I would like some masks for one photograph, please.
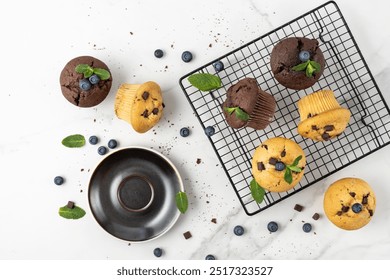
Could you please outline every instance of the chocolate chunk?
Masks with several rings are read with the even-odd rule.
[[[353,192],[348,193],[353,197],[357,196],[356,195],[356,194],[357,193]]]
[[[275,158],[271,157],[269,160],[269,164],[274,165],[279,161]]]
[[[286,155],[286,151],[284,149],[281,153],[281,157],[285,157]]]
[[[334,129],[334,125],[326,125],[324,128],[325,131],[333,131]]]
[[[316,213],[311,217],[315,220],[318,220],[320,217],[321,216],[317,213]]]
[[[264,166],[263,162],[258,162],[257,165],[257,169],[260,171],[265,170],[265,166]]]
[[[373,210],[369,209],[368,211],[371,217],[372,215],[373,217],[374,212],[373,214]]]
[[[262,147],[266,149],[267,150],[268,150],[268,146],[266,145],[262,145]]]
[[[311,118],[312,116],[310,112],[307,116],[307,118]]]
[[[188,239],[192,237],[192,234],[188,231],[183,234],[186,240],[187,239]]]
[[[156,115],[158,114],[159,110],[158,108],[154,108],[152,111],[153,114]]]
[[[348,212],[349,208],[348,206],[342,206],[342,210],[341,208],[342,212]]]
[[[142,95],[143,100],[147,100],[149,96],[149,92],[145,91]]]
[[[324,132],[322,135],[323,140],[328,141],[330,139],[330,135],[328,133]]]
[[[313,125],[311,126],[312,130],[316,130],[317,132],[318,128],[316,125]]]
[[[199,164],[201,163],[201,159],[199,158],[197,158],[196,163]]]
[[[342,211],[338,211],[337,214],[339,216],[343,215],[342,214]]]
[[[367,196],[363,196],[362,202],[363,206],[364,204],[368,204],[368,194]]]
[[[145,118],[149,117],[148,116],[148,111],[146,108],[145,111],[140,115],[143,116]]]
[[[163,103],[162,102],[162,107],[165,108],[165,104]]]
[[[217,219],[215,218],[214,218],[210,221],[215,224],[217,223]]]
[[[294,206],[294,210],[299,211],[297,212],[301,212],[303,210],[303,206],[302,206],[298,204],[297,204]]]
[[[75,203],[71,201],[68,201],[67,208],[73,209],[75,207]]]

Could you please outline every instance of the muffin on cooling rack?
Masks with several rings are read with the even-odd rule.
[[[373,190],[368,183],[361,179],[357,178],[343,178],[331,184],[325,193],[324,198],[324,210],[327,217],[333,224],[342,229],[349,230],[356,230],[366,225],[370,222],[376,207],[376,198]]]
[[[257,130],[266,128],[269,124],[274,116],[276,105],[274,97],[261,89],[258,85],[256,79],[252,78],[245,78],[232,85],[228,90],[226,99],[222,105],[223,113],[228,124],[233,128],[251,127]]]
[[[275,78],[279,83],[288,88],[298,90],[305,89],[315,84],[319,79],[323,72],[325,65],[325,60],[317,40],[300,37],[289,37],[278,42],[274,47],[271,53],[270,63],[272,72]]]
[[[252,174],[257,183],[263,188],[272,192],[282,192],[291,189],[299,183],[304,174],[304,168],[306,164],[306,160],[304,152],[300,146],[292,140],[280,137],[276,137],[267,140],[257,147],[252,158]]]
[[[322,90],[301,98],[298,102],[298,108],[300,116],[300,122],[298,126],[298,133],[303,137],[318,141],[327,141],[341,134],[346,128],[349,122],[351,114],[349,110],[340,106],[335,97],[333,91],[329,90]]]

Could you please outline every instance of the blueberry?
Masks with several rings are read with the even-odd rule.
[[[279,171],[283,171],[285,168],[285,164],[282,162],[277,162],[275,165],[275,170]]]
[[[276,222],[272,221],[268,223],[267,227],[270,232],[276,232],[278,229],[278,224]]]
[[[156,49],[154,52],[154,56],[157,58],[162,58],[164,54],[162,50],[160,49]]]
[[[57,185],[62,185],[64,182],[64,178],[60,176],[56,176],[54,179],[54,183]]]
[[[214,127],[210,126],[209,126],[205,128],[205,134],[208,136],[212,136],[215,132],[215,131]]]
[[[91,84],[89,80],[85,78],[85,79],[80,80],[79,85],[79,87],[82,89],[80,90],[87,91],[91,89]]]
[[[312,225],[309,223],[304,223],[302,228],[304,232],[309,233],[312,229]]]
[[[105,155],[107,152],[107,148],[103,146],[100,146],[98,149],[98,154],[101,155]]]
[[[352,211],[355,213],[360,213],[363,209],[362,205],[360,203],[356,203],[352,205]]]
[[[213,64],[214,69],[218,72],[223,70],[224,69],[224,65],[222,61],[218,61]]]
[[[161,248],[155,248],[153,252],[154,256],[159,257],[161,257],[163,252]]]
[[[96,145],[97,144],[99,140],[97,136],[90,136],[89,139],[89,143],[92,145]]]
[[[240,236],[244,234],[244,228],[242,226],[238,225],[239,226],[235,226],[234,229],[234,234],[238,236]]]
[[[300,51],[299,54],[299,59],[303,62],[305,62],[309,60],[310,58],[310,53],[307,51]]]
[[[188,51],[184,51],[182,54],[182,60],[187,63],[191,61],[193,57],[192,53]]]
[[[111,150],[112,149],[116,148],[118,144],[116,140],[115,139],[111,139],[110,141],[109,139],[108,146]]]
[[[210,254],[206,256],[205,259],[206,260],[215,260],[215,257],[212,255]]]
[[[188,128],[184,127],[180,129],[180,134],[182,137],[186,137],[189,136],[190,132],[190,130]]]
[[[98,84],[100,80],[99,76],[95,74],[93,74],[93,75],[89,77],[89,82],[93,85]]]

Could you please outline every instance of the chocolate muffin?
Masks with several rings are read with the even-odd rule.
[[[81,56],[73,59],[68,62],[63,69],[60,76],[60,83],[63,96],[71,103],[79,107],[92,107],[97,105],[105,99],[111,88],[112,82],[112,78],[107,65],[98,59],[90,56]]]
[[[267,127],[271,121],[275,113],[276,103],[274,97],[260,89],[255,78],[244,78],[229,88],[227,92],[227,97],[222,105],[223,113],[228,124],[232,127],[237,129],[246,126],[259,130]]]
[[[322,74],[325,66],[325,60],[317,40],[300,37],[292,37],[284,39],[275,45],[272,51],[270,60],[271,68],[275,78],[279,83],[288,88],[298,90],[305,89],[312,86],[318,81]]]

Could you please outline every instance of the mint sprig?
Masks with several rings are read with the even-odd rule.
[[[227,113],[232,114],[234,112],[237,118],[243,121],[248,121],[249,119],[249,114],[244,111],[244,110],[239,107],[224,107],[224,109]]]
[[[265,190],[254,180],[256,179],[252,179],[252,180],[250,183],[250,188],[251,194],[254,200],[259,204],[264,200]]]
[[[312,77],[314,73],[317,73],[321,71],[321,65],[317,62],[309,60],[305,62],[304,62],[293,67],[292,68],[293,71],[305,71],[306,76],[308,77]]]
[[[179,211],[183,214],[187,211],[188,207],[188,200],[187,196],[185,192],[180,191],[180,192],[177,193],[175,198],[176,204],[177,207]]]
[[[59,208],[59,215],[64,218],[69,219],[78,219],[83,217],[86,213],[83,209],[77,206],[72,207],[74,208],[69,208],[66,204],[65,206]]]
[[[188,77],[188,81],[189,81],[191,85],[197,88],[202,91],[208,91],[220,88],[222,84],[221,79],[217,76],[211,74],[205,73],[196,73]]]
[[[76,66],[75,69],[76,72],[84,75],[84,78],[88,78],[94,74],[96,74],[100,79],[101,80],[106,80],[110,78],[110,74],[109,71],[106,70],[101,68],[94,68],[90,66],[87,64],[80,64]]]
[[[292,176],[292,172],[296,172],[298,173],[302,172],[302,170],[301,168],[297,166],[299,162],[302,158],[302,154],[295,159],[291,165],[286,165],[286,171],[285,169],[284,179],[287,183],[291,184],[293,180]]]

